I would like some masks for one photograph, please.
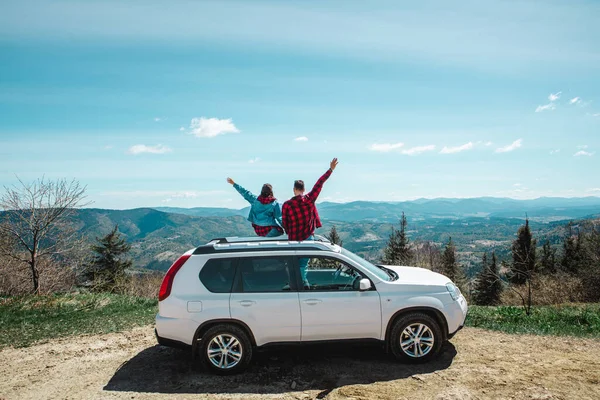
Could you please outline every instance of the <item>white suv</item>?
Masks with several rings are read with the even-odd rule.
[[[376,266],[347,250],[318,236],[316,241],[297,242],[263,238],[235,238],[215,239],[207,244],[187,252],[176,261],[167,272],[159,292],[159,311],[156,317],[156,335],[160,345],[191,347],[193,354],[199,356],[212,371],[223,374],[230,374],[242,371],[249,365],[254,348],[270,344],[303,343],[364,339],[379,340],[397,359],[413,362],[428,361],[436,356],[445,340],[449,339],[463,326],[467,311],[467,303],[457,287],[445,276],[422,268],[387,266]]]

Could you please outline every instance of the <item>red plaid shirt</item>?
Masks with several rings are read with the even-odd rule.
[[[277,226],[260,226],[253,224],[253,227],[257,236],[264,237],[273,229],[277,229],[280,233],[283,233],[283,229]]]
[[[284,228],[288,235],[289,240],[301,241],[305,240],[314,234],[315,229],[322,226],[315,204],[318,197],[326,180],[330,177],[332,170],[330,169],[322,176],[321,176],[309,194],[296,196],[284,203],[282,209],[282,223]]]

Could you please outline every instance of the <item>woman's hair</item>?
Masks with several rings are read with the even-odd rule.
[[[267,183],[263,185],[260,196],[264,198],[273,197],[273,192],[272,185]]]

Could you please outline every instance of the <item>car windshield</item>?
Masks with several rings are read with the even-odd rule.
[[[383,270],[377,267],[368,261],[357,255],[343,248],[342,247],[341,253],[363,267],[383,281],[391,281],[390,276]]]

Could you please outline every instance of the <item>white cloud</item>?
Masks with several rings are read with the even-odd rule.
[[[254,164],[259,162],[261,159],[258,157],[251,159],[248,161],[250,164]]]
[[[408,155],[416,155],[420,154],[424,152],[436,150],[434,145],[427,145],[425,146],[418,146],[403,150],[400,150],[401,154]]]
[[[591,115],[594,117],[600,117],[600,113],[596,113]]]
[[[589,188],[591,189],[587,189],[586,192],[600,192],[600,188]]]
[[[179,130],[181,131],[185,131],[185,127],[182,126],[182,128],[181,126]]]
[[[170,193],[170,197],[166,198],[167,199],[162,200],[162,203],[169,203],[175,199],[186,199],[195,198],[199,197],[201,193],[200,192],[186,191],[184,192],[174,192]]]
[[[389,152],[393,150],[398,149],[404,146],[404,143],[395,143],[394,144],[390,143],[381,144],[375,143],[370,146],[369,149],[373,151],[384,152]]]
[[[177,192],[171,195],[171,198],[195,198],[199,196],[199,193],[197,192],[193,192],[187,191],[185,192]]]
[[[162,122],[167,120],[167,118],[165,117],[155,117],[154,120],[156,122]]]
[[[129,147],[128,153],[135,155],[145,153],[158,154],[162,154],[173,151],[172,149],[161,144],[153,146],[149,146],[141,144],[137,145]]]
[[[539,105],[536,109],[535,111],[536,113],[545,111],[550,110],[554,110],[556,107],[554,102],[559,99],[562,92],[558,92],[553,94],[551,93],[548,97],[550,103],[549,103],[545,105]]]
[[[298,137],[294,139],[294,141],[299,142],[305,142],[309,140],[306,136],[300,136],[302,137]]]
[[[576,149],[587,149],[588,147],[588,145],[580,145],[576,147],[578,148]]]
[[[440,154],[450,154],[457,153],[463,151],[469,150],[473,148],[473,142],[469,142],[465,144],[460,146],[450,147],[444,147],[440,152]]]
[[[105,150],[109,150],[113,148],[113,146],[111,145],[108,145],[104,146],[104,148]]]
[[[521,147],[522,143],[522,139],[517,139],[517,140],[512,143],[512,144],[502,147],[496,149],[495,151],[496,153],[500,153],[509,152]]]
[[[561,91],[554,94],[551,93],[548,97],[548,99],[552,102],[553,102],[559,99],[562,92]]]
[[[572,98],[569,102],[571,104],[576,104],[581,103],[581,98],[579,97],[574,97],[576,98]]]
[[[222,134],[233,133],[239,133],[240,131],[233,123],[231,119],[227,119],[209,118],[202,117],[198,118],[193,118],[190,124],[191,134],[201,138],[212,138]]]
[[[520,183],[516,183],[512,186],[519,187],[523,185]]]
[[[589,152],[582,150],[580,150],[573,155],[576,156],[592,156],[596,153],[594,152]]]
[[[172,191],[158,190],[154,191],[150,190],[134,190],[132,191],[115,191],[101,192],[100,196],[114,196],[124,198],[147,198],[156,197],[179,198],[192,198],[208,196],[220,196],[227,192],[223,190],[193,191]]]
[[[382,152],[384,153],[398,150],[399,154],[410,155],[417,155],[427,151],[431,151],[435,150],[435,145],[417,146],[407,149],[403,149],[404,143],[397,142],[399,143],[381,143],[383,144],[375,143],[368,147],[372,151]]]
[[[541,112],[548,110],[553,110],[556,108],[554,104],[552,103],[548,103],[550,104],[542,105],[538,106],[535,111],[536,113]]]
[[[490,141],[489,141],[483,144],[486,146],[490,146],[494,143]]]
[[[550,153],[550,155],[552,155],[560,152],[560,149],[554,149],[556,150],[551,150]]]

